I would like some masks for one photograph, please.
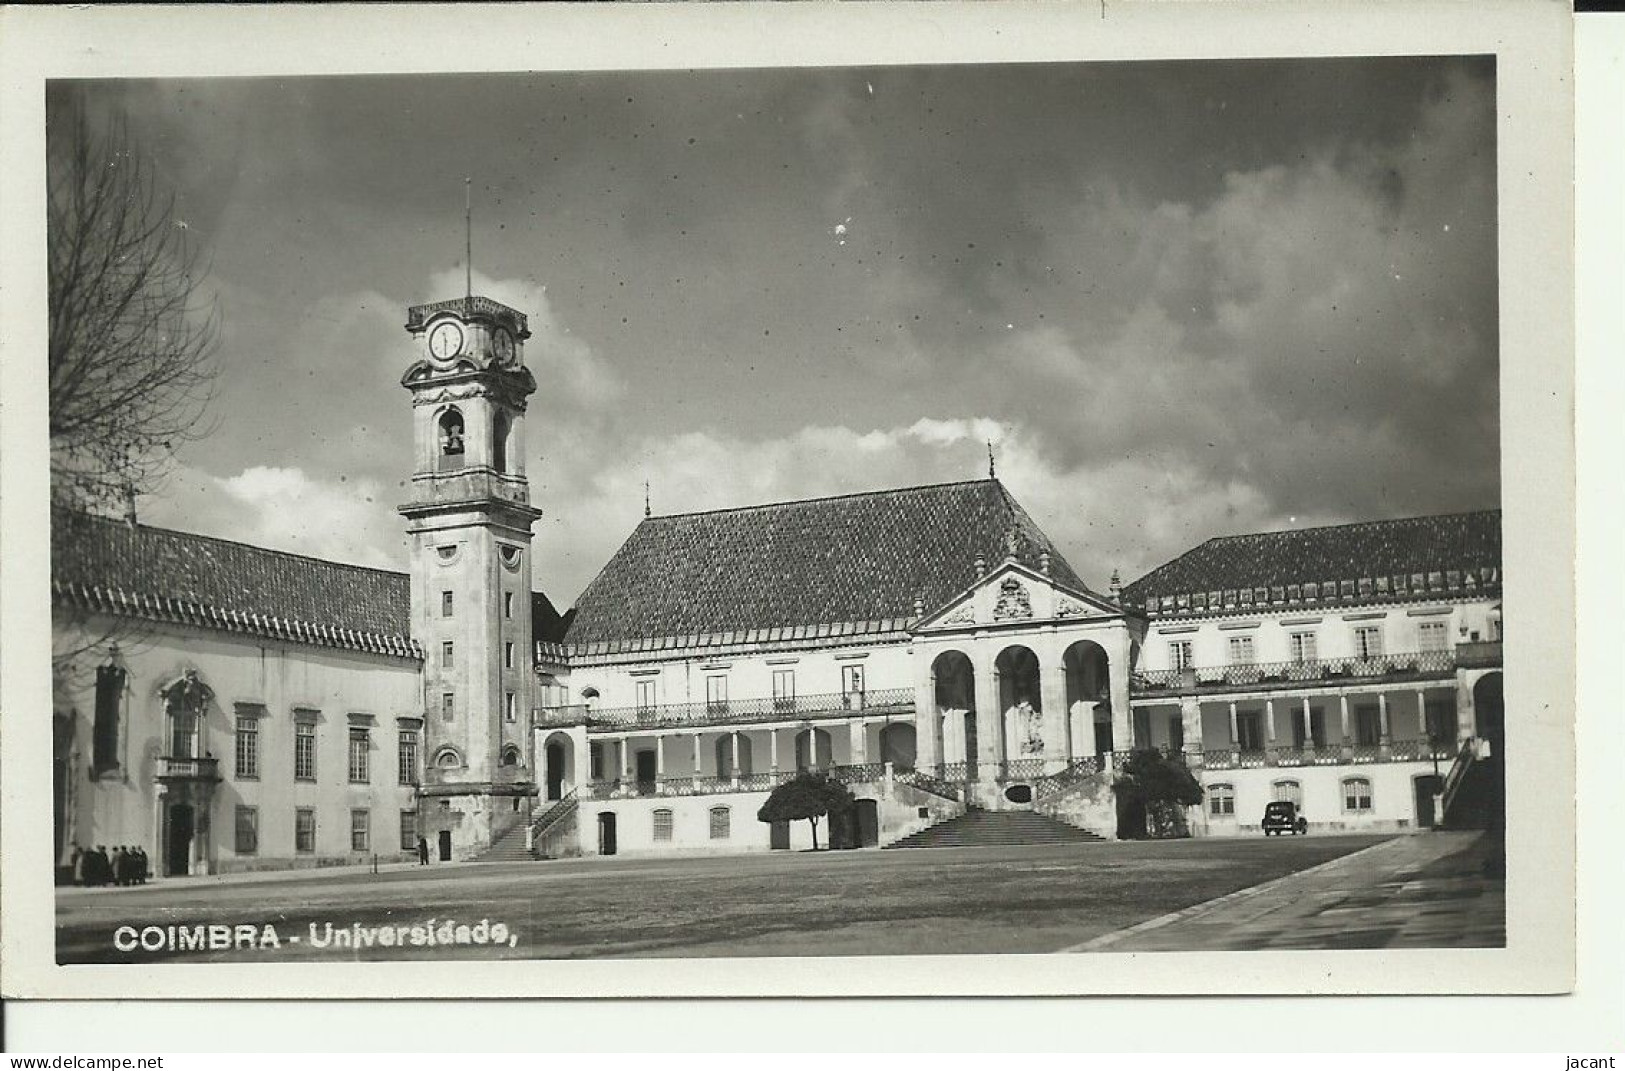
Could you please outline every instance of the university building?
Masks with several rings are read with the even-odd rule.
[[[1497,806],[1502,746],[1499,513],[1494,511],[1214,538],[1129,585],[1093,591],[999,481],[992,479],[644,519],[564,616],[535,588],[530,529],[538,516],[524,471],[523,425],[536,383],[524,365],[525,315],[473,296],[410,308],[406,327],[419,349],[402,380],[411,400],[415,461],[403,514],[411,566],[404,574],[338,564],[114,519],[58,515],[53,523],[55,815],[60,865],[76,846],[143,846],[160,876],[410,858],[422,837],[437,860],[749,851],[810,847],[808,823],[763,825],[755,816],[773,787],[804,769],[820,769],[850,787],[858,806],[827,831],[838,847],[939,843],[971,822],[1011,839],[1113,838],[1143,831],[1143,817],[1124,813],[1112,788],[1129,753],[1152,747],[1186,764],[1205,790],[1188,819],[1193,835],[1256,835],[1266,801],[1293,799],[1314,831],[1424,829]]]

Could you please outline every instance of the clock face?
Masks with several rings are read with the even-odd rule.
[[[437,361],[446,361],[457,355],[463,347],[464,337],[461,327],[456,322],[444,321],[435,327],[430,333],[428,342],[430,357]]]
[[[506,328],[497,327],[493,336],[493,351],[498,363],[507,364],[511,362],[514,356],[515,348],[513,336]]]

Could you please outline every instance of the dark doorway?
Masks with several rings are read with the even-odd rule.
[[[1112,726],[1110,720],[1096,720],[1094,724],[1094,730],[1095,750],[1097,755],[1103,755],[1114,750]]]
[[[1419,828],[1432,829],[1438,825],[1438,817],[1435,812],[1434,802],[1436,794],[1442,790],[1443,778],[1431,774],[1414,777],[1414,783],[1416,824]]]
[[[857,831],[858,847],[874,847],[878,845],[879,835],[878,802],[872,799],[861,799],[857,801],[855,810]]]
[[[565,771],[565,750],[561,744],[554,742],[546,746],[545,753],[547,788],[547,800],[562,800]]]
[[[168,811],[168,827],[166,841],[166,874],[170,876],[184,876],[188,874],[195,819],[193,807],[187,804],[172,804]]]
[[[616,814],[612,812],[601,812],[598,816],[598,846],[600,855],[609,856],[615,855],[617,851],[617,837]]]
[[[1473,686],[1473,699],[1475,712],[1476,734],[1490,743],[1492,755],[1501,756],[1504,739],[1504,704],[1502,674],[1492,673],[1484,676]]]
[[[854,810],[849,809],[844,811],[832,812],[828,815],[827,826],[827,847],[832,850],[842,850],[857,847],[857,839],[855,834],[856,820]]]
[[[770,823],[770,848],[774,850],[788,850],[790,846],[790,826],[788,821],[781,820]]]
[[[452,861],[452,833],[448,830],[441,830],[438,834],[438,855],[440,861]]]
[[[658,765],[656,753],[652,750],[640,750],[635,753],[635,763],[637,787],[639,795],[654,795],[656,787]]]

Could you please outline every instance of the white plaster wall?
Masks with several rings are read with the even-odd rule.
[[[122,660],[128,672],[121,769],[94,781],[89,778],[95,703],[93,667],[55,692],[57,712],[73,711],[77,724],[72,837],[82,846],[141,845],[161,871],[156,758],[169,751],[167,717],[157,691],[191,669],[215,693],[203,720],[198,751],[215,755],[223,781],[215,786],[210,814],[212,869],[223,871],[354,862],[371,857],[350,851],[350,810],[363,807],[371,812],[371,849],[384,859],[400,856],[400,811],[415,808],[415,791],[397,783],[397,717],[422,717],[418,663],[369,654],[287,644],[201,630],[154,625],[140,637],[120,641]],[[268,714],[259,720],[259,779],[237,779],[234,765],[235,703],[263,704]],[[294,781],[294,707],[319,710],[315,782]],[[371,714],[370,784],[348,783],[348,714]],[[258,807],[259,852],[240,858],[235,851],[235,808],[239,803]],[[313,807],[317,818],[315,853],[294,853],[296,807]],[[83,661],[90,668],[104,659],[94,654]]]
[[[1303,815],[1309,820],[1310,834],[1341,832],[1416,832],[1414,778],[1434,772],[1432,762],[1403,762],[1331,767],[1271,768],[1205,772],[1201,779],[1205,788],[1218,782],[1235,785],[1236,813],[1231,817],[1212,816],[1207,799],[1199,811],[1204,835],[1262,835],[1260,823],[1266,804],[1273,799],[1273,783],[1293,778],[1302,784]],[[1346,812],[1343,807],[1342,782],[1346,777],[1365,777],[1372,782],[1372,810],[1361,813]]]

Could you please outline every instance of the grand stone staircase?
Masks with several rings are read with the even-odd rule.
[[[1031,811],[995,811],[972,809],[961,815],[942,821],[885,846],[888,849],[1102,842],[1106,838],[1056,819]]]
[[[476,858],[475,862],[502,862],[531,861],[535,858],[526,846],[527,823],[521,822],[514,825],[495,840],[488,849]]]

